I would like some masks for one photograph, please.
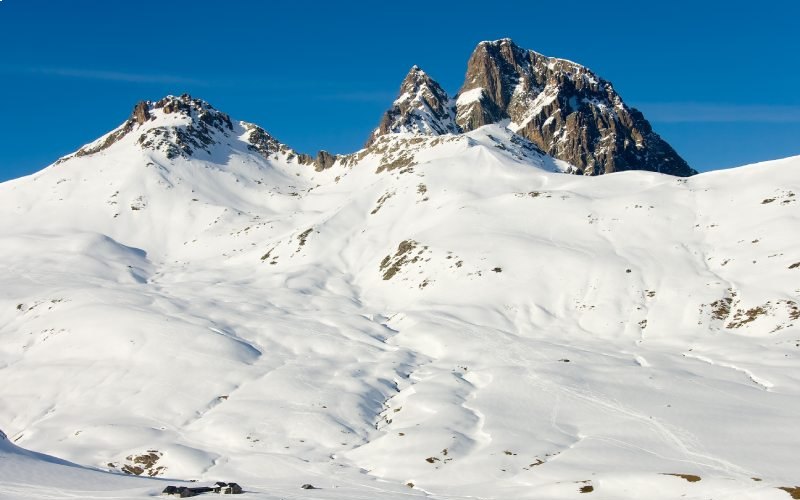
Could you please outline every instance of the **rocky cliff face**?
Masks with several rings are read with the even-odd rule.
[[[414,133],[428,135],[439,135],[447,133],[456,133],[460,131],[454,120],[454,103],[440,85],[418,67],[414,65],[402,82],[398,98],[394,102],[392,106],[384,115],[378,127],[367,142],[366,147],[370,146],[378,137],[390,133]]]
[[[625,170],[647,170],[682,176],[697,174],[652,128],[649,123],[639,111],[626,105],[610,83],[583,66],[563,59],[552,58],[518,47],[509,38],[490,42],[481,42],[470,57],[464,83],[455,100],[455,113],[448,95],[432,79],[415,67],[404,80],[399,97],[370,138],[367,146],[386,133],[407,132],[431,135],[466,132],[490,123],[507,123],[508,128],[529,140],[551,156],[574,165],[577,171],[586,175],[596,175]]]
[[[550,155],[571,163],[588,175],[594,175],[624,170],[648,170],[683,176],[692,175],[696,173],[653,129],[641,113],[625,104],[609,82],[599,77],[586,67],[566,60],[546,57],[533,51],[522,49],[508,39],[491,42],[480,42],[469,60],[465,81],[457,98],[457,123],[464,130],[471,130],[483,125],[509,119],[509,128],[532,141]]]

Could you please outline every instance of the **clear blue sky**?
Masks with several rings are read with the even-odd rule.
[[[418,64],[453,94],[459,89],[472,48],[481,40],[511,37],[521,46],[582,63],[613,83],[626,102],[638,108],[694,168],[707,170],[800,154],[800,73],[797,26],[800,1],[751,2],[704,0],[660,2],[627,1],[515,2],[274,2],[250,0],[92,0],[0,0],[0,181],[34,172],[120,124],[137,101],[186,92],[205,99],[235,118],[258,123],[282,141],[301,151],[351,152],[359,148],[395,96],[401,81],[412,64]]]

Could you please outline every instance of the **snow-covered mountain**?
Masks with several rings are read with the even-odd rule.
[[[130,119],[109,134],[31,176],[0,184],[0,427],[10,438],[0,442],[0,498],[142,498],[171,484],[124,474],[204,481],[237,481],[258,498],[294,498],[305,482],[323,489],[304,492],[312,498],[591,498],[790,498],[786,489],[797,484],[800,398],[798,204],[800,157],[684,178],[649,172],[625,172],[596,177],[565,175],[576,167],[548,155],[504,124],[490,124],[459,134],[392,121],[362,151],[348,155],[300,155],[255,125],[236,121],[199,99],[184,96],[137,104]],[[400,114],[427,120],[446,108],[443,94],[417,69],[407,79],[408,96],[395,102]],[[71,462],[27,454],[16,445]]]

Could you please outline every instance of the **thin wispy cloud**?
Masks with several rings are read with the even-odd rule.
[[[648,119],[653,122],[670,123],[800,123],[800,106],[788,105],[761,105],[706,103],[692,102],[652,103],[637,103],[635,107],[643,112]]]
[[[176,84],[208,85],[207,81],[175,75],[152,73],[133,73],[116,71],[100,70],[93,70],[74,68],[62,68],[44,67],[42,68],[24,68],[23,72],[30,74],[35,74],[58,77],[120,82],[133,83]]]
[[[384,91],[358,90],[353,91],[330,93],[324,93],[314,96],[315,99],[326,101],[364,102],[372,102],[391,103],[396,97],[396,93]]]
[[[341,90],[348,86],[348,82],[318,81],[305,79],[293,80],[282,77],[273,78],[268,76],[248,77],[229,75],[207,79],[172,74],[154,73],[139,73],[109,70],[60,67],[24,67],[0,65],[0,74],[20,75],[126,83],[147,84],[169,84],[258,90],[262,92],[289,91],[304,91],[307,98],[320,101],[359,102],[392,102],[396,96],[394,92],[366,89]],[[284,96],[275,96],[275,99],[284,99]]]

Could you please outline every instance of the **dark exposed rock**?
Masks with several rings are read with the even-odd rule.
[[[316,158],[306,154],[298,153],[276,139],[259,126],[243,122],[243,126],[250,132],[247,138],[250,149],[259,153],[265,158],[269,159],[274,157],[279,154],[286,155],[288,160],[296,160],[299,164],[304,165],[314,166],[316,171],[321,171],[330,168],[339,159],[339,155],[334,155],[323,150],[318,153]]]
[[[317,171],[321,171],[330,168],[335,162],[338,157],[327,152],[328,151],[320,150],[314,162],[316,172]]]
[[[100,143],[94,146],[88,146],[80,149],[73,155],[79,157],[94,154],[106,149],[117,142],[129,132],[133,128],[132,123],[126,122],[123,127],[111,133]]]
[[[205,493],[234,494],[243,494],[243,489],[236,483],[230,483],[218,482],[212,487],[203,487],[167,486],[162,492],[161,494],[177,496],[181,498],[193,497]]]
[[[259,126],[243,122],[243,126],[250,132],[247,138],[250,149],[259,153],[265,158],[269,158],[278,153],[296,155],[290,148],[276,139]]]
[[[151,118],[149,111],[149,107],[147,101],[139,101],[135,106],[131,118],[138,124],[142,124]]]
[[[101,141],[85,146],[77,151],[74,156],[78,157],[90,155],[107,149],[133,130],[136,125],[140,125],[151,118],[148,109],[148,103],[145,101],[141,101],[136,104],[130,117],[119,127],[114,131],[105,136]]]
[[[304,484],[300,487],[303,489],[320,489],[310,484]]]
[[[369,138],[365,147],[369,147],[377,138],[388,133],[408,132],[435,135],[450,133],[456,133],[460,131],[454,121],[454,104],[440,85],[418,67],[414,65],[402,82],[398,98],[394,102],[392,108],[386,111],[378,127]]]
[[[530,140],[550,155],[575,165],[588,176],[625,170],[648,170],[683,176],[692,175],[696,173],[653,129],[641,113],[625,104],[609,82],[599,77],[587,68],[567,60],[546,57],[533,51],[522,49],[508,39],[479,43],[470,59],[464,83],[457,99],[457,123],[464,130],[471,130],[486,124],[509,118],[512,130]]]

